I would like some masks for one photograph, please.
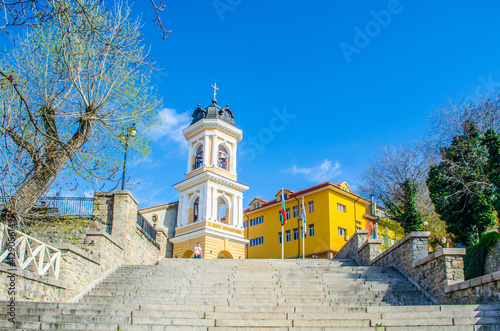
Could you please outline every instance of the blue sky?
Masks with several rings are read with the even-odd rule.
[[[478,95],[500,85],[500,25],[498,21],[500,3],[495,1],[421,1],[417,0],[351,1],[266,1],[256,0],[166,1],[161,20],[172,33],[165,41],[151,19],[155,17],[148,1],[136,2],[133,9],[143,17],[145,40],[151,48],[151,55],[164,71],[154,74],[154,82],[163,98],[162,121],[160,129],[151,137],[152,153],[147,160],[136,160],[127,172],[140,184],[129,187],[143,207],[176,201],[178,192],[171,187],[185,178],[187,149],[181,130],[190,123],[192,113],[199,103],[204,107],[210,105],[213,91],[210,86],[217,80],[219,105],[229,104],[244,138],[238,149],[238,180],[252,187],[245,194],[245,206],[255,197],[271,199],[281,187],[298,190],[329,180],[333,182],[347,181],[355,190],[363,168],[383,145],[395,145],[416,142],[429,131],[429,117],[435,107],[452,98]]]

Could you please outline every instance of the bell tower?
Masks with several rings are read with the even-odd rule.
[[[188,143],[188,150],[187,170],[185,180],[172,186],[179,191],[179,203],[175,236],[169,240],[174,244],[173,251],[174,257],[183,258],[191,257],[195,245],[199,242],[202,246],[204,258],[245,258],[245,246],[249,240],[244,238],[243,223],[243,193],[250,187],[237,181],[237,145],[242,139],[242,131],[235,126],[233,114],[228,105],[224,108],[218,106],[215,97],[217,88],[214,84],[214,98],[211,105],[203,109],[199,104],[193,115],[193,120],[190,126],[184,129],[183,133]]]

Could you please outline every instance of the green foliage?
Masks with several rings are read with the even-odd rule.
[[[413,231],[422,231],[422,218],[420,213],[416,207],[416,196],[417,192],[416,185],[408,180],[405,180],[403,184],[403,196],[401,204],[399,206],[393,203],[389,203],[389,208],[393,214],[396,222],[400,223],[405,231],[405,233],[409,233]]]
[[[0,115],[3,120],[0,124],[0,171],[1,190],[5,195],[12,196],[7,208],[24,212],[42,194],[48,189],[58,175],[65,174],[64,180],[59,175],[58,184],[65,183],[62,189],[71,189],[84,182],[97,188],[107,181],[118,181],[123,158],[124,144],[117,138],[136,123],[138,135],[129,140],[129,153],[141,156],[148,154],[148,128],[157,123],[160,101],[151,85],[152,64],[148,58],[140,29],[141,23],[131,16],[131,9],[121,1],[116,2],[113,10],[109,10],[104,2],[91,0],[74,1],[56,1],[54,14],[48,22],[30,29],[11,50],[6,50],[0,60]]]
[[[489,175],[489,180],[494,186],[494,191],[496,199],[495,209],[500,216],[500,134],[493,130],[488,130],[485,135],[482,144],[487,147],[489,158],[488,156],[487,168],[486,168]]]
[[[478,242],[480,237],[495,220],[494,209],[495,198],[493,185],[489,183],[486,171],[488,155],[487,149],[482,145],[481,134],[476,124],[471,121],[466,121],[463,135],[455,136],[450,146],[442,149],[441,154],[442,162],[430,168],[427,183],[431,199],[434,204],[436,211],[447,225],[447,231],[453,235],[456,242],[461,243],[468,247]]]
[[[490,248],[500,239],[500,233],[495,232],[491,232],[482,236],[478,244],[472,246],[467,249],[467,253],[464,259],[464,271],[466,280],[478,277],[483,276],[485,272],[485,260]]]

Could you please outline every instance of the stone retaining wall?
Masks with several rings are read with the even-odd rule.
[[[81,234],[80,227],[76,226],[79,240],[77,242],[81,248],[69,243],[62,243],[58,240],[50,244],[61,251],[60,271],[58,280],[43,276],[36,275],[30,271],[16,268],[0,263],[0,280],[4,285],[0,291],[0,300],[12,297],[23,300],[48,301],[67,301],[85,291],[110,270],[122,264],[144,265],[157,263],[165,255],[167,243],[167,234],[163,230],[157,231],[156,242],[147,237],[137,223],[137,200],[127,191],[118,191],[112,193],[96,194],[95,213],[108,223],[112,235],[106,232],[102,223],[92,229],[86,230],[85,237]],[[15,278],[16,292],[13,296],[8,293],[8,285],[13,274]]]
[[[500,302],[500,271],[491,274],[454,284],[446,287],[445,290],[447,303],[460,304],[477,304],[491,302]]]
[[[411,277],[413,277],[414,270],[412,264],[416,261],[425,257],[428,255],[428,238],[431,234],[428,232],[411,232],[392,246],[371,261],[370,265],[379,266],[389,266],[394,265]]]
[[[443,303],[447,303],[447,297],[445,292],[445,288],[450,285],[464,281],[464,266],[463,257],[465,254],[465,249],[445,248],[412,263],[413,270],[411,277],[416,281],[418,285],[424,289],[430,294]]]
[[[486,257],[485,264],[485,274],[490,274],[495,273],[500,271],[500,240],[498,240],[495,245],[492,246],[489,251]]]
[[[374,258],[381,254],[381,249],[380,247],[382,243],[382,239],[369,239],[364,242],[358,250],[357,255],[357,259],[359,265],[368,266]]]
[[[364,230],[357,230],[349,239],[336,254],[334,257],[336,259],[355,259],[358,264],[363,265],[359,262],[358,251],[359,249],[366,240],[367,242],[368,231]]]

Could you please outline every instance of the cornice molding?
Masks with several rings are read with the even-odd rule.
[[[233,180],[212,172],[208,170],[174,185],[172,186],[177,190],[181,191],[192,186],[208,181],[208,180],[231,188],[241,192],[248,190],[251,187]]]
[[[206,129],[217,129],[222,131],[235,138],[238,143],[242,140],[242,131],[234,126],[221,120],[215,119],[203,119],[193,124],[186,128],[182,131],[186,139],[189,140],[189,137],[194,135],[199,132]]]

